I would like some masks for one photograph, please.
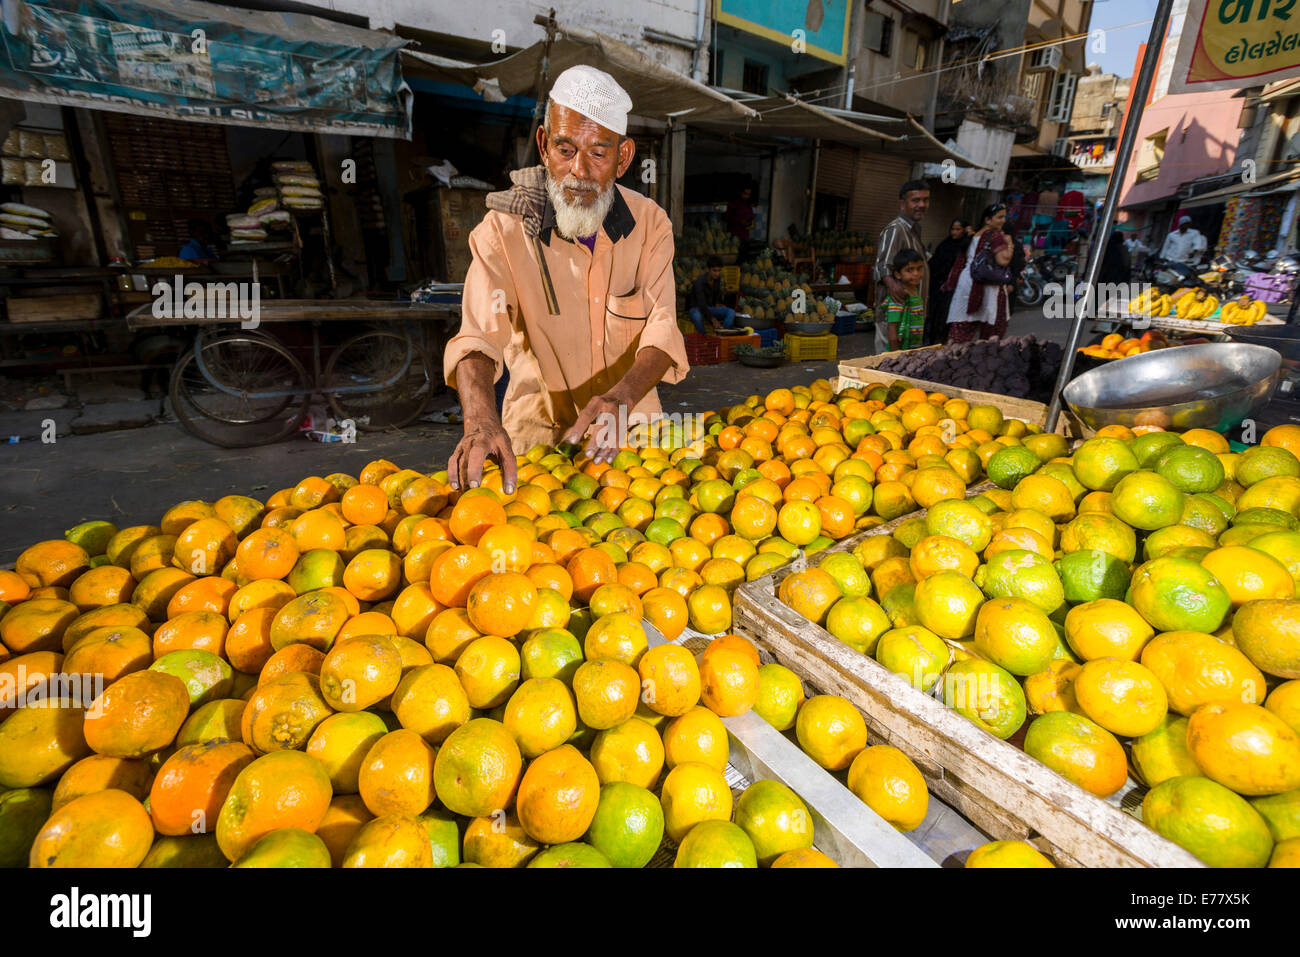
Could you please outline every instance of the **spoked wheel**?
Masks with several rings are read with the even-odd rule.
[[[259,334],[239,333],[201,341],[199,348],[189,350],[173,368],[169,392],[173,409],[187,431],[205,441],[226,448],[250,447],[274,442],[293,434],[306,415],[310,390],[308,377],[300,362],[278,342]]]
[[[423,350],[406,334],[382,330],[371,330],[349,339],[332,353],[324,370],[322,391],[339,421],[351,420],[359,430],[372,431],[405,426],[417,419],[424,411],[432,397],[437,381],[432,365]]]

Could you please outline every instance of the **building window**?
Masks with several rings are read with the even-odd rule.
[[[869,9],[865,13],[865,18],[863,30],[863,43],[867,49],[886,57],[890,55],[893,26],[893,18]]]
[[[927,40],[915,31],[909,28],[903,28],[903,39],[902,62],[904,66],[919,71],[925,69],[928,52]]]
[[[1137,161],[1137,170],[1136,181],[1142,182],[1157,178],[1165,147],[1168,133],[1167,128],[1145,138],[1139,150]]]
[[[747,59],[743,63],[742,84],[741,89],[746,92],[762,95],[766,95],[768,91],[768,67],[760,63]]]
[[[1054,76],[1049,102],[1045,118],[1047,122],[1069,123],[1073,107],[1073,102],[1078,75],[1073,73],[1061,73]]]

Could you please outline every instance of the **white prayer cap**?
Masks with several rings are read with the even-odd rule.
[[[621,136],[626,134],[628,113],[632,107],[631,99],[611,75],[590,66],[578,65],[569,68],[558,76],[550,92],[550,99],[556,104],[573,110]]]
[[[1179,227],[1185,224],[1190,224],[1192,221],[1191,217],[1185,215],[1180,218],[1178,223]]]

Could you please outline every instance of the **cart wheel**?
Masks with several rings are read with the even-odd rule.
[[[206,442],[226,448],[248,447],[273,443],[294,433],[307,413],[310,388],[308,377],[300,362],[279,343],[258,334],[237,334],[204,341],[201,348],[202,370],[194,349],[187,351],[173,368],[169,392],[173,410],[187,431]]]
[[[332,353],[324,370],[322,391],[338,419],[353,421],[358,429],[372,431],[405,426],[417,419],[427,407],[438,381],[427,355],[407,334],[373,329],[349,339]]]

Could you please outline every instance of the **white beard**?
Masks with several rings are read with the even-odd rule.
[[[589,184],[571,176],[557,183],[548,173],[546,177],[546,190],[556,214],[556,227],[563,238],[570,239],[592,236],[601,226],[613,203],[615,184],[611,183],[590,206],[578,202],[570,203],[565,200],[561,184],[581,187]]]

